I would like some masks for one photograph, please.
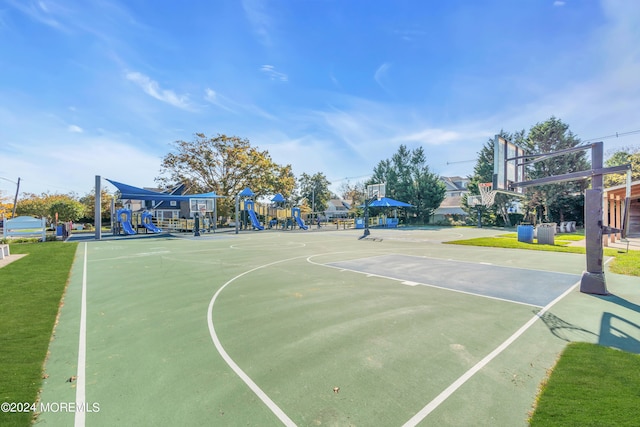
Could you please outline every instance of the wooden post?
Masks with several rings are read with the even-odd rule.
[[[610,225],[614,228],[616,228],[616,214],[615,197],[612,193],[609,197],[610,199],[610,204],[611,208],[610,213]],[[611,244],[616,242],[616,234],[612,233],[610,237]]]
[[[616,229],[621,229],[622,227],[622,202],[620,196],[618,195],[615,200],[616,208]],[[621,239],[621,232],[616,232],[616,237],[618,240]]]
[[[610,225],[609,216],[609,206],[608,193],[604,192],[603,203],[603,219],[602,219],[604,227],[608,227]],[[610,233],[606,233],[605,235],[603,232],[603,246],[609,246],[609,239]]]

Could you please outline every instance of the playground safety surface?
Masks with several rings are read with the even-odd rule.
[[[585,255],[447,245],[443,241],[500,234],[502,230],[433,228],[425,230],[371,230],[376,240],[358,240],[362,231],[252,232],[211,234],[202,237],[168,235],[151,239],[116,239],[80,243],[50,350],[41,401],[98,403],[99,411],[41,413],[38,425],[72,425],[77,417],[88,426],[135,425],[417,425],[525,425],[539,385],[568,341],[588,341],[640,353],[640,279],[606,273],[610,296],[600,297],[579,293],[576,284],[585,265]]]

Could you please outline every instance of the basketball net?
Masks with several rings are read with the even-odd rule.
[[[494,204],[495,195],[498,193],[496,191],[492,191],[492,183],[478,183],[478,187],[482,201],[482,205],[488,207]]]

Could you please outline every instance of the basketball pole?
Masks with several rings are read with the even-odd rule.
[[[578,151],[591,150],[592,164],[589,170],[568,173],[562,175],[552,176],[526,181],[512,183],[511,186],[524,187],[591,178],[591,189],[585,190],[585,235],[586,269],[582,275],[580,283],[580,292],[599,295],[608,295],[603,265],[604,254],[602,237],[603,233],[602,219],[603,215],[603,178],[605,174],[626,172],[631,168],[630,164],[608,167],[603,167],[603,142],[594,142],[588,145],[580,146],[549,153],[518,156],[505,159],[506,162],[521,159],[534,158],[533,162]]]
[[[580,291],[584,293],[604,295],[608,295],[603,267],[603,241],[602,237],[603,195],[603,174],[596,174],[592,176],[592,188],[585,190],[585,232],[586,258],[586,271],[582,274],[580,287]],[[603,142],[597,142],[592,145],[592,169],[597,170],[603,168]]]

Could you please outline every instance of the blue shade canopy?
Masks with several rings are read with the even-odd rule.
[[[373,207],[414,207],[414,206],[408,203],[403,202],[395,200],[390,198],[384,197],[383,197],[378,200],[375,200],[368,206]]]
[[[116,187],[121,194],[122,199],[144,200],[161,201],[187,201],[190,199],[199,198],[203,199],[210,198],[221,198],[225,196],[219,196],[214,192],[198,194],[183,195],[179,195],[160,192],[140,188],[104,178]]]
[[[277,193],[271,200],[273,202],[284,202],[286,201],[284,197],[283,197],[281,193]]]
[[[252,197],[255,195],[249,187],[245,187],[245,188],[239,195],[239,196],[244,197]]]

